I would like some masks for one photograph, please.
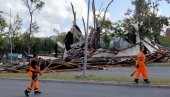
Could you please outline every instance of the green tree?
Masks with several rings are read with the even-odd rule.
[[[103,39],[103,43],[102,46],[101,44],[102,48],[107,49],[109,48],[111,38],[110,35],[108,35],[105,33],[102,39]]]
[[[26,31],[27,39],[28,51],[29,55],[30,53],[31,46],[30,45],[32,44],[30,40],[31,40],[31,36],[33,33],[32,27],[33,29],[33,27],[38,28],[39,28],[36,23],[35,21],[33,24],[33,15],[36,10],[41,10],[41,9],[44,5],[45,3],[43,1],[39,0],[23,0],[23,2],[24,2],[26,7],[28,8],[30,17],[30,22],[29,31]],[[37,31],[36,29],[35,31]]]
[[[53,51],[54,53],[54,49],[55,43],[52,39],[48,38],[45,38],[44,42],[45,48],[45,52],[49,54],[51,54]]]
[[[22,22],[23,20],[19,17],[18,13],[14,20],[13,24],[11,25],[12,37],[13,37],[17,36],[21,34],[21,30]]]
[[[143,24],[142,33],[143,37],[147,36],[156,42],[160,43],[158,42],[160,42],[159,37],[160,37],[160,33],[163,32],[163,28],[164,26],[168,26],[169,24],[168,17],[162,16],[157,16],[153,14],[150,14],[147,19],[146,17]]]
[[[6,38],[8,39],[7,45],[8,43],[8,48],[10,48],[10,42],[9,35],[11,37],[12,41],[12,51],[15,53],[21,53],[22,49],[22,47],[21,43],[22,43],[21,39],[21,35],[22,31],[21,33],[22,19],[18,16],[20,15],[17,15],[14,20],[13,24],[11,24],[11,32],[8,32],[8,34]]]
[[[4,37],[0,36],[0,58],[1,60],[3,56],[7,51],[7,45],[6,45]]]
[[[44,53],[43,49],[45,48],[44,44],[44,40],[37,37],[33,37],[31,38],[32,40],[33,45],[31,51],[31,52],[42,53]]]
[[[7,24],[4,18],[4,16],[3,18],[0,14],[0,36],[2,36],[6,33],[3,32],[5,28],[6,26],[7,28]]]
[[[160,44],[166,47],[170,47],[170,38],[168,37],[160,36],[160,41],[161,39]]]
[[[5,36],[6,32],[4,32],[4,30],[7,26],[7,24],[5,18],[0,15],[0,59],[2,59],[3,55],[7,53],[7,48],[6,41],[6,37]]]
[[[135,30],[132,26],[133,23],[138,23],[139,25],[139,31],[141,38],[145,37],[149,37],[150,39],[154,40],[159,43],[159,38],[160,34],[163,30],[164,25],[165,26],[168,26],[169,24],[168,19],[169,17],[162,16],[158,16],[156,13],[156,10],[158,10],[158,7],[157,6],[159,5],[157,1],[156,5],[153,5],[154,7],[155,8],[151,8],[150,5],[151,4],[153,3],[148,3],[144,0],[136,0],[131,4],[135,5],[135,10],[133,16],[134,17],[125,18],[123,21],[122,27],[124,27],[124,28],[127,32],[125,33],[129,34],[126,36],[131,36],[129,37],[135,36]],[[130,16],[130,15],[132,11],[129,11],[129,14],[127,10],[127,13],[124,14],[126,14]],[[129,39],[132,40],[133,40],[133,38]],[[153,9],[153,12],[152,10]]]
[[[108,49],[110,43],[111,37],[112,34],[114,34],[110,32],[114,29],[112,29],[113,27],[112,26],[113,22],[112,24],[111,20],[107,19],[103,19],[105,20],[101,20],[103,21],[101,22],[104,32],[100,33],[100,37],[103,38],[99,41],[102,41],[100,44],[102,48],[107,49]]]
[[[24,43],[22,42],[24,42],[23,38],[20,37],[22,36],[15,36],[17,37],[13,37],[13,53],[22,53],[20,52],[24,51]]]

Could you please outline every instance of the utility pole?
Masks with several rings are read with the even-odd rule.
[[[84,58],[83,71],[83,76],[87,76],[86,75],[87,61],[87,55],[88,41],[88,33],[89,19],[89,15],[90,5],[90,1],[92,0],[88,0],[88,7],[87,20],[86,32],[84,33],[86,33],[85,40],[85,50],[84,54],[85,54]]]
[[[11,65],[12,63],[12,37],[11,24],[11,7],[10,10],[10,29],[9,33],[10,37],[10,41],[11,51]]]

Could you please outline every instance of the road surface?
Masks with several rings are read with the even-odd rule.
[[[106,85],[98,84],[94,84],[76,83],[72,83],[54,82],[50,82],[46,81],[48,82],[40,82],[40,88],[43,93],[35,96],[32,93],[30,97],[170,97],[170,89],[166,88],[157,88],[145,87],[127,86]],[[0,79],[0,97],[25,97],[24,95],[24,91],[28,82],[27,80],[14,80],[4,79]]]
[[[87,70],[86,74],[88,75],[92,74],[96,75],[111,76],[125,76],[129,77],[130,75],[135,69],[134,67],[114,67],[116,68],[112,68],[108,70]],[[151,78],[170,78],[170,67],[148,67],[148,71],[150,79]],[[64,74],[80,75],[83,73],[81,72],[64,72]]]

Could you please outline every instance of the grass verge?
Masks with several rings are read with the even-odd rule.
[[[147,66],[155,66],[166,67],[170,67],[170,63],[148,63]]]
[[[85,76],[87,77],[79,76],[71,75],[67,74],[53,73],[46,73],[39,77],[39,79],[43,79],[50,80],[48,79],[52,80],[50,79],[59,80],[70,80],[85,81],[92,81],[105,82],[109,82],[124,83],[132,83],[134,79],[135,78],[130,77],[120,76],[105,76],[91,75]],[[28,74],[26,73],[0,73],[0,78],[28,78]],[[170,78],[150,78],[151,83],[154,84],[170,84]],[[140,81],[142,82],[142,78]]]

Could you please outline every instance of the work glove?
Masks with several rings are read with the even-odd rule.
[[[139,68],[139,65],[136,65],[136,68]]]

